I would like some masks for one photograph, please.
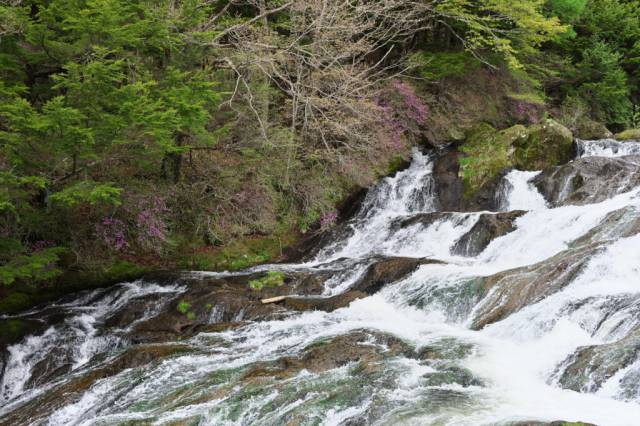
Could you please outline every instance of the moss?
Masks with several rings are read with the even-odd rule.
[[[187,314],[189,311],[191,307],[191,305],[189,302],[182,300],[178,303],[178,304],[176,308],[179,313],[183,314]]]
[[[640,128],[638,129],[629,129],[622,132],[615,134],[615,138],[619,140],[633,140],[640,141]]]
[[[9,294],[4,297],[0,300],[0,313],[16,313],[29,308],[38,303],[35,301],[33,295],[18,291]]]
[[[262,278],[250,281],[249,284],[250,287],[255,290],[260,290],[265,287],[277,287],[283,285],[285,278],[285,274],[281,272],[270,271]]]
[[[578,138],[585,140],[596,140],[600,139],[609,138],[613,136],[611,132],[608,130],[604,124],[591,120],[587,118],[583,118],[576,123],[575,129],[575,133]]]
[[[498,132],[490,125],[484,123],[470,130],[467,140],[460,149],[466,156],[460,159],[460,173],[464,183],[465,196],[469,197],[476,193],[482,187],[498,177],[501,171],[512,166],[511,151],[512,144],[526,135],[526,129],[519,125]]]
[[[518,93],[512,92],[508,92],[507,95],[510,99],[535,105],[543,106],[545,105],[545,101],[543,97],[540,93],[531,91],[533,92]]]
[[[515,141],[515,165],[522,170],[540,170],[550,166],[558,165],[570,161],[574,154],[573,136],[570,130],[553,120],[547,119],[540,123],[529,128],[525,138],[520,138]]]

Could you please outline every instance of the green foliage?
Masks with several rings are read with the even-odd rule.
[[[47,248],[40,251],[31,253],[14,256],[10,259],[0,266],[0,283],[4,285],[9,285],[19,280],[29,280],[40,281],[50,279],[62,273],[56,266],[60,255],[64,250],[58,246],[53,248]]]
[[[544,15],[545,0],[523,0],[516,3],[508,0],[445,0],[437,4],[436,9],[445,16],[453,28],[461,33],[464,40],[465,46],[468,50],[477,54],[488,49],[500,55],[512,69],[522,68],[523,64],[522,59],[524,55],[531,54],[545,42],[552,40],[566,31],[567,27],[561,24],[557,17],[548,17]]]
[[[50,200],[54,203],[58,203],[63,206],[69,208],[82,203],[87,203],[91,205],[101,204],[114,205],[120,205],[121,201],[120,197],[123,190],[110,183],[99,184],[90,182],[80,182],[50,196]]]
[[[583,51],[583,60],[576,65],[581,76],[585,81],[579,88],[579,92],[590,104],[595,117],[608,123],[623,125],[629,124],[632,110],[632,106],[629,96],[629,88],[626,74],[620,65],[621,53],[617,52],[604,42],[596,41],[591,48]]]
[[[552,8],[563,21],[572,24],[575,30],[574,37],[561,39],[555,48],[558,55],[571,60],[570,64],[560,64],[561,69],[555,78],[554,87],[559,88],[554,96],[559,99],[558,104],[566,104],[565,99],[580,97],[588,106],[587,118],[603,122],[615,129],[622,129],[633,122],[632,104],[638,102],[640,91],[640,3],[623,0],[609,0],[587,1],[584,5],[577,1],[550,2]]]
[[[579,19],[587,6],[588,0],[549,0],[549,5],[552,14],[560,18],[561,21],[567,23],[573,23]]]
[[[254,290],[261,290],[265,287],[274,287],[283,286],[285,278],[285,274],[281,272],[273,271],[269,271],[264,277],[254,280],[249,281],[249,286]]]

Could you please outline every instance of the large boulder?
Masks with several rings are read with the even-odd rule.
[[[286,315],[286,309],[280,304],[264,304],[261,300],[280,296],[299,295],[320,295],[324,289],[323,283],[331,272],[321,273],[289,272],[278,275],[280,281],[272,285],[256,286],[250,283],[266,279],[267,273],[260,272],[245,275],[181,278],[187,290],[166,305],[158,314],[134,324],[128,332],[128,339],[134,343],[149,342],[160,342],[188,337],[200,332],[206,326],[217,323],[226,324],[233,324],[243,321],[276,318]],[[144,303],[129,303],[107,320],[107,325],[114,326],[125,324],[141,312]]]
[[[552,167],[545,170],[533,179],[533,183],[551,206],[555,207],[565,205],[582,205],[600,202],[619,194],[629,191],[640,185],[640,156],[629,156],[617,158],[597,157],[584,157],[567,164],[557,167]]]
[[[467,139],[459,149],[465,155],[460,160],[460,175],[464,183],[464,196],[468,199],[473,197],[481,189],[495,183],[503,171],[513,166],[513,160],[514,146],[526,143],[528,136],[528,130],[523,125],[518,125],[499,131],[484,123],[475,127],[469,134]]]
[[[608,130],[604,124],[588,119],[583,119],[578,122],[576,126],[572,129],[577,138],[584,140],[596,140],[612,138],[613,136],[612,132]]]
[[[435,162],[433,174],[441,211],[470,211],[495,210],[500,207],[496,195],[496,190],[504,174],[514,167],[523,170],[538,170],[566,163],[572,159],[575,153],[574,141],[572,132],[557,122],[550,119],[529,127],[518,125],[500,131],[487,124],[480,124],[470,130],[464,143],[447,153],[438,157]]]
[[[547,119],[538,124],[532,126],[527,129],[526,135],[515,140],[514,147],[515,145],[514,161],[516,168],[523,170],[540,170],[550,166],[562,164],[570,161],[573,157],[575,152],[573,135],[571,131],[556,121],[551,119]]]

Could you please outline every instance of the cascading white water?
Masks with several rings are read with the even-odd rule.
[[[171,357],[143,369],[131,369],[98,381],[74,401],[37,421],[53,425],[163,424],[181,422],[208,425],[344,424],[357,418],[364,424],[494,425],[523,420],[563,420],[592,422],[599,425],[635,426],[640,416],[640,359],[632,352],[627,363],[610,376],[593,367],[572,391],[574,377],[565,376],[584,347],[603,351],[625,341],[632,350],[640,325],[640,237],[634,223],[640,223],[640,187],[594,204],[550,207],[531,182],[538,172],[511,171],[505,178],[503,210],[526,210],[515,222],[516,230],[494,239],[478,256],[465,257],[451,253],[456,242],[474,227],[481,214],[499,214],[495,212],[453,213],[431,216],[437,210],[430,158],[416,151],[410,168],[384,180],[370,192],[352,224],[349,236],[322,249],[313,261],[302,265],[264,265],[256,270],[339,270],[325,282],[325,296],[344,292],[364,273],[373,255],[435,258],[446,263],[423,264],[414,273],[372,295],[332,312],[307,312],[269,321],[256,322],[222,332],[201,333],[185,342],[194,352]],[[311,366],[278,380],[247,381],[244,375],[249,367],[300,354],[324,340],[360,330],[371,330],[396,337],[418,352],[425,348],[445,355],[439,358],[413,356],[403,353],[377,360],[368,368],[350,364],[315,373]],[[4,373],[5,405],[0,408],[0,418],[48,387],[42,386],[25,391],[22,379],[37,360],[25,361],[47,338],[59,345],[64,344],[62,331],[74,326],[57,326],[10,348],[11,356]],[[72,305],[77,311],[74,321],[92,325],[82,332],[86,342],[111,338],[94,333],[95,327],[119,302],[147,292],[165,292],[172,297],[183,289],[167,286],[150,286],[125,291],[99,302],[81,298]],[[615,156],[633,154],[635,146],[606,141],[581,142],[581,155]],[[74,359],[74,369],[91,366],[90,357],[105,347],[87,342]],[[479,330],[473,325],[487,313],[499,315]],[[400,223],[419,214],[428,215],[405,226]],[[579,267],[570,263],[575,252],[582,263]]]
[[[604,157],[619,157],[631,155],[640,155],[640,143],[637,141],[619,141],[612,139],[602,139],[604,140],[587,141],[577,140],[579,157],[599,156]]]

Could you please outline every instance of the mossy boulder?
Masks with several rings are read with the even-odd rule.
[[[588,119],[583,119],[575,125],[574,132],[575,136],[583,140],[597,140],[611,138],[613,137],[612,131],[611,133],[604,124]]]
[[[521,170],[540,170],[548,167],[565,163],[571,160],[574,154],[574,141],[572,131],[550,118],[527,128],[521,125],[517,125],[503,130],[498,130],[485,123],[475,126],[468,134],[466,140],[459,149],[463,156],[459,158],[459,176],[462,180],[464,185],[464,195],[467,199],[473,197],[482,188],[486,188],[497,181],[505,170],[515,167]]]
[[[538,124],[529,127],[526,132],[526,137],[522,137],[515,140],[514,147],[515,145],[514,161],[516,168],[523,170],[540,170],[550,166],[562,164],[572,160],[574,153],[574,141],[572,132],[568,129],[556,121],[551,119],[547,119]]]
[[[640,141],[640,128],[636,129],[629,129],[622,132],[615,134],[615,138],[619,140],[633,140]]]
[[[513,146],[519,141],[526,141],[528,136],[527,129],[520,124],[507,129],[499,131],[486,123],[482,123],[471,130],[468,134],[467,139],[459,150],[466,155],[459,159],[460,165],[460,174],[464,183],[464,194],[467,198],[472,195],[479,189],[498,177],[501,171],[513,166]]]

